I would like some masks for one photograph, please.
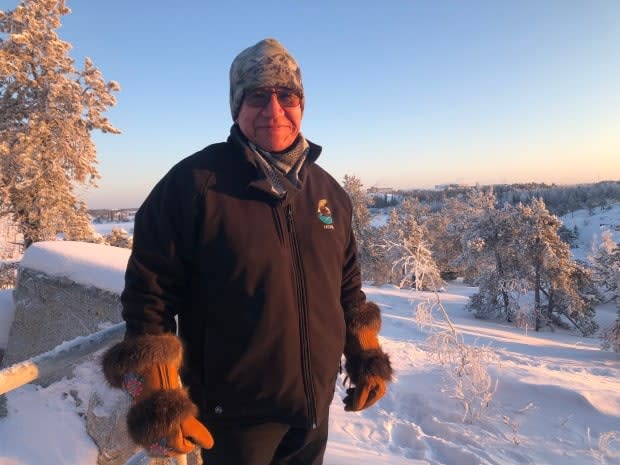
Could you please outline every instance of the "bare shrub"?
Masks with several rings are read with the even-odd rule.
[[[502,418],[503,422],[511,428],[511,433],[510,440],[515,446],[519,445],[521,441],[518,434],[521,424],[513,420],[509,417],[507,415],[503,415]]]
[[[497,389],[498,380],[492,377],[489,371],[489,367],[494,364],[499,364],[499,358],[493,349],[487,346],[479,346],[466,344],[462,336],[453,326],[437,293],[435,293],[435,301],[428,300],[417,305],[416,322],[421,326],[431,328],[431,333],[427,339],[429,350],[429,356],[444,367],[449,381],[446,391],[463,405],[463,414],[462,421],[470,423],[483,415]],[[447,325],[447,329],[443,329],[435,322],[433,314],[438,311]]]

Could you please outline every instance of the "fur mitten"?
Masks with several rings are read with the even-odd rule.
[[[345,348],[346,363],[345,368],[352,387],[347,388],[347,395],[344,399],[346,411],[357,411],[370,407],[384,395],[387,389],[387,382],[391,382],[393,372],[389,357],[381,348],[378,339],[381,323],[380,308],[374,302],[366,302],[359,307],[347,313],[346,317],[347,329],[347,338]]]
[[[197,420],[198,409],[190,399],[185,389],[181,387],[178,372],[182,362],[183,354],[181,341],[171,333],[163,335],[146,335],[129,338],[109,349],[103,357],[103,369],[106,379],[113,387],[122,389],[130,395],[133,401],[127,417],[128,430],[134,442],[144,447],[151,456],[168,456],[188,453],[198,445],[204,448],[211,448],[214,442],[211,435],[204,425]]]

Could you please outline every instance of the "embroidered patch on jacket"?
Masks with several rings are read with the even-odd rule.
[[[324,229],[334,229],[333,223],[333,219],[331,211],[329,207],[328,208],[328,203],[326,199],[322,199],[318,201],[317,214],[320,221],[324,224]]]

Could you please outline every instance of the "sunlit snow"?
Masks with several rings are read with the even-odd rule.
[[[453,281],[438,295],[453,324],[466,343],[492,350],[498,357],[489,367],[490,374],[498,381],[497,390],[478,418],[463,422],[463,406],[452,394],[454,386],[445,369],[430,357],[433,350],[427,338],[431,332],[448,326],[438,313],[432,327],[420,327],[415,320],[416,307],[421,302],[434,301],[436,295],[388,286],[377,287],[366,285],[364,289],[369,298],[379,303],[383,314],[382,342],[396,369],[396,379],[386,396],[375,407],[360,413],[344,413],[341,400],[345,390],[339,380],[331,410],[330,436],[324,465],[441,465],[466,465],[559,464],[563,465],[620,464],[620,355],[615,353],[600,351],[598,337],[584,338],[571,331],[538,332],[516,328],[509,323],[478,320],[463,307],[475,289]],[[77,367],[74,378],[58,382],[44,388],[29,384],[8,394],[8,417],[0,419],[0,465],[95,465],[97,448],[85,432],[83,415],[91,393],[110,398],[117,394],[106,387],[96,362],[84,362]],[[31,259],[30,265],[54,274],[69,269],[92,285],[100,277],[103,287],[115,287],[121,282],[126,256],[111,246],[98,251],[96,268],[91,266],[93,256],[84,257],[89,248],[58,242],[55,251],[67,249],[62,263],[47,263],[44,250]],[[6,292],[0,295],[0,343],[5,343],[13,309]],[[603,328],[616,319],[616,310],[612,303],[597,307],[597,319]]]

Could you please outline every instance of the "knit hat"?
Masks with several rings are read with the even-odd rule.
[[[301,71],[297,63],[290,53],[276,40],[272,38],[267,38],[244,50],[233,60],[230,70],[230,103],[233,120],[236,120],[246,91],[258,87],[272,87],[279,86],[288,88],[298,91],[302,97],[301,102],[302,111],[304,106],[303,93],[303,87],[301,77]]]

